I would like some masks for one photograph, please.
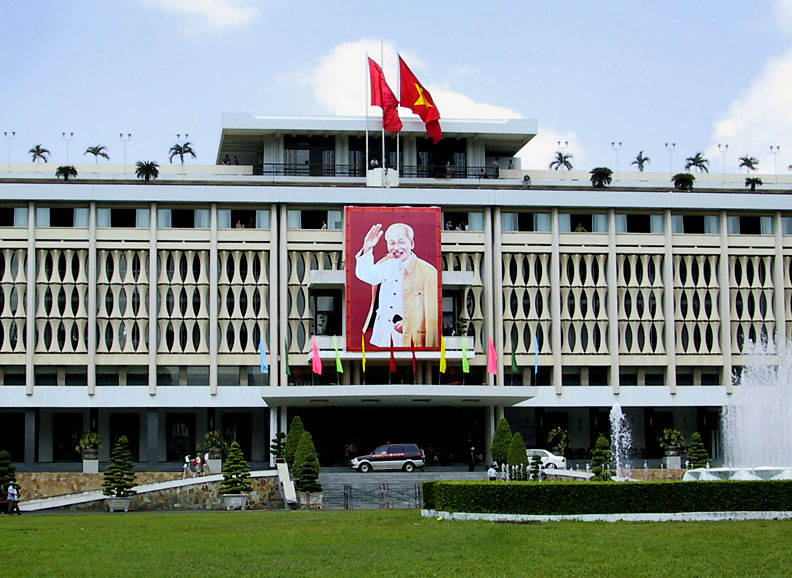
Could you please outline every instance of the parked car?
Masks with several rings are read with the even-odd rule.
[[[415,444],[387,444],[377,447],[372,453],[353,458],[350,462],[350,467],[364,473],[373,470],[402,470],[406,472],[411,472],[416,468],[423,468],[425,464],[425,452]]]
[[[566,469],[567,467],[567,461],[565,457],[556,455],[545,449],[527,449],[526,453],[530,464],[533,458],[533,457],[537,455],[541,457],[542,463],[543,468],[557,469],[555,468]]]

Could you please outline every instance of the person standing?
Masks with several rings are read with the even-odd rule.
[[[19,485],[14,483],[9,483],[7,490],[8,510],[9,516],[15,512],[20,515],[22,515],[18,505],[19,493]]]
[[[468,468],[469,472],[473,472],[475,469],[476,458],[475,451],[475,447],[471,446],[469,450],[468,457]]]
[[[489,481],[497,481],[498,473],[496,467],[497,464],[493,462],[487,471],[487,476]]]

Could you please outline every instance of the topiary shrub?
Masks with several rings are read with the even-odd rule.
[[[537,454],[532,457],[530,464],[530,475],[532,479],[537,480],[541,480],[542,460],[540,455]]]
[[[611,459],[610,443],[604,435],[600,434],[596,442],[594,451],[592,453],[592,472],[595,474],[593,479],[603,481],[609,481],[611,478],[610,467],[613,465]]]
[[[493,438],[491,450],[492,459],[500,464],[508,462],[508,456],[512,435],[508,421],[504,418],[502,418],[497,425]]]
[[[231,445],[229,452],[228,458],[223,465],[223,481],[219,490],[219,494],[247,494],[252,492],[252,487],[249,480],[250,470],[241,448],[238,442],[234,441]]]
[[[303,433],[305,431],[304,426],[299,416],[295,416],[292,421],[287,434],[285,444],[285,452],[284,456],[289,467],[292,468],[294,464],[294,459],[296,450]]]
[[[293,471],[295,474],[295,483],[298,489],[302,491],[302,481],[299,476],[303,465],[309,455],[313,454],[315,457],[317,453],[313,443],[312,437],[309,431],[303,432],[295,453]]]
[[[110,457],[110,465],[104,473],[103,490],[103,494],[107,496],[120,498],[129,497],[136,493],[133,489],[136,484],[133,459],[129,446],[128,440],[126,436],[121,436],[116,443],[111,452]]]
[[[318,480],[320,471],[319,463],[315,455],[312,453],[307,455],[299,471],[299,486],[301,491],[309,493],[317,493],[322,492],[322,487]]]
[[[0,450],[0,496],[4,501],[6,498],[6,490],[9,483],[16,482],[15,471],[15,467],[11,462],[10,455],[7,450]]]
[[[511,439],[507,459],[507,463],[511,466],[528,465],[528,460],[526,452],[526,448],[521,433],[519,432],[515,432]]]
[[[691,464],[691,468],[705,468],[710,461],[710,457],[704,446],[701,436],[698,432],[694,432],[691,437],[691,444],[687,453],[687,457]]]
[[[286,434],[279,431],[273,439],[272,437],[270,448],[271,455],[276,459],[281,458],[285,458],[285,454]]]

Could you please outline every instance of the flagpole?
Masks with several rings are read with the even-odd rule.
[[[400,174],[400,132],[396,134],[396,168],[397,176],[401,175]],[[398,61],[397,64],[397,94],[399,95],[397,98],[397,110],[400,103],[400,76],[401,78],[400,70],[398,70]],[[398,59],[398,52],[397,57]]]
[[[370,95],[369,97],[370,81],[370,69],[368,53],[366,51],[366,55],[365,94],[364,98],[365,114],[365,147],[364,170],[364,176],[367,176],[369,161],[368,157],[369,155],[369,145],[368,122],[368,114]]]
[[[382,161],[381,166],[383,170],[383,187],[385,186],[386,180],[386,168],[385,157],[386,159],[385,150],[385,130],[384,126],[385,120],[385,111],[383,108],[383,119],[381,136],[382,140]],[[384,51],[383,40],[381,37],[381,61],[383,68],[383,77],[384,75],[384,68],[385,64],[384,59]]]

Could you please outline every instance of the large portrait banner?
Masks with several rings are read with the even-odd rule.
[[[440,208],[408,207],[346,207],[346,279],[347,351],[361,351],[361,334],[367,349],[389,349],[392,343],[394,349],[439,350],[442,321],[442,279],[441,242],[442,216]]]

